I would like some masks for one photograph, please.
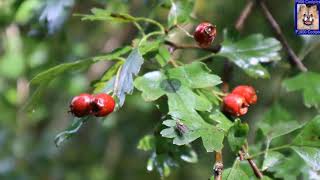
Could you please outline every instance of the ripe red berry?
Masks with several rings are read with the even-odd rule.
[[[79,95],[74,97],[71,102],[70,105],[70,111],[74,116],[78,117],[82,117],[90,114],[91,110],[91,106],[92,96],[89,94],[81,94]]]
[[[209,47],[214,39],[215,39],[217,31],[216,32],[216,27],[210,23],[206,22],[202,22],[204,23],[199,24],[196,28],[194,32],[194,38],[197,42],[199,45],[199,46],[204,48]]]
[[[113,112],[115,106],[115,102],[113,98],[110,95],[103,93],[99,94],[94,95],[94,98],[91,104],[92,104],[92,114],[96,116],[97,117],[102,117],[107,115]]]
[[[240,85],[241,86],[237,86],[232,92],[232,94],[236,94],[241,96],[244,97],[244,98],[248,104],[255,104],[257,101],[257,96],[255,90],[252,86]]]
[[[243,97],[239,95],[235,94],[228,94],[228,95],[224,97],[223,102],[223,109],[224,111],[229,113],[232,115],[237,116],[241,116],[247,113],[248,109],[248,105]]]

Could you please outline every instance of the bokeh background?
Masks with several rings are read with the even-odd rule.
[[[90,179],[100,180],[105,179],[115,180],[136,179],[161,179],[156,171],[148,172],[146,168],[149,153],[141,151],[136,148],[140,138],[147,134],[152,134],[154,128],[161,120],[161,114],[153,103],[144,103],[138,91],[128,97],[123,108],[104,119],[90,121],[82,128],[78,134],[61,147],[57,148],[53,142],[55,135],[62,131],[69,125],[72,118],[68,111],[68,104],[72,97],[83,92],[88,92],[92,91],[91,82],[100,78],[106,69],[110,66],[110,62],[100,62],[83,71],[67,72],[50,83],[32,111],[27,112],[22,109],[36,88],[29,85],[29,81],[38,73],[60,63],[69,62],[110,51],[118,47],[129,44],[138,35],[138,31],[130,24],[112,24],[108,22],[94,22],[82,21],[73,13],[89,13],[91,8],[97,7],[109,9],[118,12],[126,12],[136,16],[143,16],[153,18],[165,24],[167,23],[167,14],[169,9],[165,6],[157,7],[161,0],[0,0],[0,158],[0,179],[46,179],[50,180],[63,179],[69,180]],[[287,61],[287,55],[282,50],[282,62],[267,65],[272,77],[265,80],[249,78],[241,70],[234,66],[231,81],[231,87],[240,84],[251,84],[257,88],[259,95],[259,103],[243,118],[252,125],[250,130],[249,143],[254,141],[256,134],[255,123],[259,121],[270,106],[276,101],[280,103],[300,121],[310,120],[315,113],[315,109],[308,109],[303,106],[301,94],[297,93],[287,93],[281,85],[281,81],[285,78],[293,75],[298,72],[291,69]],[[269,0],[267,4],[282,28],[291,46],[300,56],[305,54],[304,63],[310,70],[319,72],[320,68],[317,37],[303,37],[294,35],[294,0],[285,1]],[[207,20],[217,25],[219,35],[215,43],[221,42],[221,35],[224,28],[233,26],[245,4],[246,0],[226,0],[222,1],[202,0],[196,0],[193,15],[200,21]],[[199,140],[192,144],[198,154],[199,162],[195,164],[184,164],[173,170],[167,179],[206,179],[211,175],[214,162],[214,153],[206,153]],[[267,37],[274,36],[273,31],[259,9],[255,8],[245,24],[240,36],[244,36],[254,33],[260,33]],[[192,50],[183,52],[177,51],[176,56],[185,62],[191,62],[192,58],[200,56],[202,52]],[[221,75],[224,60],[214,57],[208,64],[216,74]],[[182,33],[178,32],[171,39],[176,42],[194,43]],[[230,166],[234,157],[227,147],[224,153],[225,166]],[[196,24],[190,24],[185,27],[191,33]],[[146,68],[142,70],[141,74],[150,70],[147,63]]]

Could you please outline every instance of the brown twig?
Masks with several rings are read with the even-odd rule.
[[[217,180],[222,180],[223,164],[222,156],[222,152],[220,151],[216,151],[215,154],[215,158],[214,173],[214,179]]]
[[[179,49],[197,49],[211,52],[216,53],[220,51],[221,47],[221,45],[217,45],[207,48],[203,48],[196,45],[184,44],[177,44],[173,42],[167,40],[166,39],[165,44],[168,45],[174,49],[174,50]]]
[[[279,40],[282,44],[284,48],[287,52],[290,57],[288,60],[289,60],[292,65],[296,65],[296,66],[299,70],[303,72],[307,71],[307,69],[301,61],[297,56],[289,45],[284,35],[283,34],[281,29],[279,25],[270,12],[268,8],[263,0],[257,0],[259,5],[260,6],[262,11],[264,14],[264,15],[270,24],[275,33]]]
[[[242,11],[235,24],[235,28],[239,31],[241,31],[243,28],[244,23],[249,15],[251,14],[254,4],[254,1],[249,0],[246,5],[244,9]]]
[[[242,148],[239,153],[240,161],[241,159],[244,160],[246,159],[248,162],[256,177],[260,179],[262,179],[263,175],[262,173],[253,160],[254,159],[248,158],[244,158],[244,156],[246,156],[250,157],[249,152],[248,152],[246,147],[247,145],[247,143],[245,147],[245,145],[243,146],[242,147]]]

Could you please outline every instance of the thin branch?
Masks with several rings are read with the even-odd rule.
[[[262,173],[253,160],[253,159],[248,158],[245,160],[247,160],[256,177],[260,179],[262,179],[263,175]],[[245,147],[243,146],[240,152],[241,156],[239,157],[243,157],[243,154],[245,154],[245,156],[249,156],[249,154]]]
[[[290,57],[288,60],[289,60],[291,64],[296,65],[299,70],[303,72],[307,71],[307,69],[301,61],[297,56],[289,45],[279,25],[270,12],[268,8],[263,0],[257,0],[259,5],[260,6],[262,11],[264,14],[264,15],[270,24],[275,33],[279,40],[282,44]]]
[[[221,45],[217,45],[207,48],[202,48],[196,45],[186,44],[177,44],[173,42],[167,40],[164,42],[167,46],[168,45],[175,49],[173,50],[180,49],[197,49],[207,51],[214,53],[218,53],[220,51],[221,47]]]
[[[248,159],[247,161],[248,161],[250,165],[253,170],[255,175],[256,175],[257,178],[262,179],[263,178],[263,174],[262,173],[255,163],[252,159]]]
[[[235,24],[235,28],[239,31],[241,31],[243,28],[243,26],[246,20],[251,13],[254,5],[254,2],[250,0],[249,0],[246,5],[244,9],[242,11]]]
[[[215,158],[214,173],[214,179],[217,180],[222,180],[223,164],[222,156],[222,152],[220,151],[216,151],[215,154]]]

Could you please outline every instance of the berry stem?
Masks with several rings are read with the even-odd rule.
[[[178,28],[185,33],[188,37],[193,38],[195,37],[191,34],[185,29],[181,26],[177,24],[176,27]]]
[[[157,31],[150,33],[144,36],[139,43],[138,46],[141,46],[143,42],[147,41],[148,39],[149,38],[156,35],[164,35],[164,33],[160,31]]]
[[[133,22],[133,23],[142,35],[144,37],[146,35],[143,29],[140,25],[139,23],[135,22]]]
[[[152,19],[147,18],[143,17],[139,17],[134,19],[137,21],[142,21],[150,23],[155,25],[159,27],[159,28],[163,35],[164,34],[166,33],[164,26],[158,22]]]

